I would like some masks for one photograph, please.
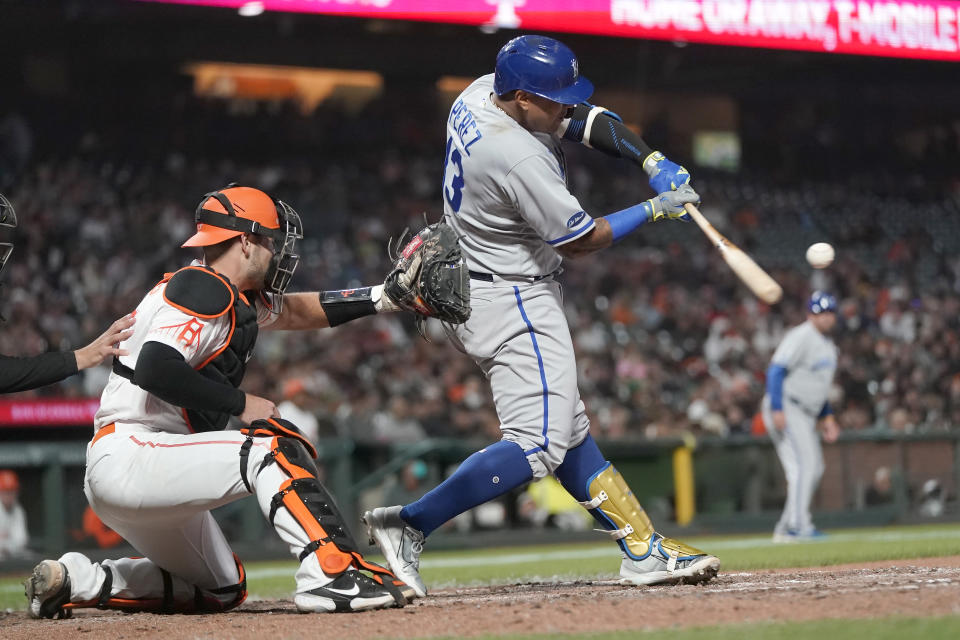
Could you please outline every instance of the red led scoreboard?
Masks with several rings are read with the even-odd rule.
[[[854,54],[960,61],[960,1],[929,0],[908,1],[858,0],[259,0],[141,0],[139,1],[227,7],[254,14],[264,11],[300,12],[374,18],[456,23],[514,29],[570,32],[726,45],[788,49]]]

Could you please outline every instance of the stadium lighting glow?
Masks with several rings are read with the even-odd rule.
[[[252,17],[260,15],[265,12],[265,8],[263,2],[257,1],[252,2],[248,2],[239,7],[238,11],[239,15],[246,17]]]
[[[346,110],[358,109],[382,91],[383,79],[379,73],[368,71],[277,66],[200,61],[187,64],[183,70],[194,78],[194,93],[203,96],[260,100],[293,100],[299,104],[304,113],[308,113],[328,98],[336,97]]]

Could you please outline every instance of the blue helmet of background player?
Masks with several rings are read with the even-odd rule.
[[[11,203],[0,193],[0,227],[12,228],[16,228],[17,224],[17,220],[15,211]],[[0,242],[0,272],[2,272],[3,267],[10,256],[12,252],[13,247],[12,243]]]
[[[557,40],[545,36],[523,35],[512,39],[502,47],[496,58],[494,88],[497,95],[502,96],[514,90],[522,90],[562,104],[574,105],[585,101],[593,94],[593,84],[579,73],[579,64],[572,50]]]
[[[810,313],[817,314],[828,312],[836,312],[837,308],[837,299],[832,295],[822,291],[816,291],[812,294],[808,304],[808,309]]]

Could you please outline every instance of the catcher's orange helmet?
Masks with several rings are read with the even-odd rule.
[[[274,310],[279,313],[282,307],[283,294],[299,262],[295,247],[296,241],[303,238],[303,228],[299,215],[292,207],[258,189],[230,184],[223,189],[206,194],[196,209],[195,216],[198,231],[181,246],[186,247],[204,247],[220,243],[245,233],[249,233],[273,239],[273,255],[264,282],[264,289],[273,295]]]
[[[198,206],[196,213],[197,232],[181,246],[186,247],[200,247],[214,245],[247,232],[257,233],[257,224],[269,230],[280,230],[280,222],[277,203],[269,195],[258,189],[240,186],[229,186],[224,189],[206,194]],[[256,226],[236,219],[238,218],[256,223]]]

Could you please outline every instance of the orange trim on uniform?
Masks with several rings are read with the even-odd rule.
[[[218,356],[229,347],[236,329],[236,311],[232,304],[230,310],[230,316],[231,328],[224,345],[210,356],[198,366],[194,367],[197,370],[201,369]]]
[[[160,443],[149,441],[141,441],[131,434],[128,438],[137,445],[142,447],[147,446],[154,448],[176,448],[190,446],[220,445],[225,444],[236,445],[241,443],[235,440],[215,440],[196,442],[168,443]],[[254,446],[265,446],[254,443]],[[173,435],[188,435],[186,434],[170,434]]]
[[[189,418],[188,411],[186,408],[181,408],[181,413],[188,430],[192,434],[198,433],[193,427],[191,422]]]
[[[116,429],[116,423],[111,423],[104,426],[99,429],[91,441],[91,445],[95,444],[98,440],[107,435],[114,433]]]
[[[162,607],[163,603],[163,599],[149,599],[137,600],[111,597],[104,602],[102,607],[98,606],[100,601],[95,599],[87,601],[72,603],[67,603],[62,606],[63,609],[75,609],[79,608],[128,609],[143,611],[159,611]]]
[[[272,302],[268,299],[265,291],[262,288],[259,292],[259,296],[262,301],[266,307],[269,311],[273,312],[273,306]]]

